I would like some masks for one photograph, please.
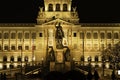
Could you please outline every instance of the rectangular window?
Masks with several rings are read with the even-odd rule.
[[[29,33],[25,33],[25,39],[29,39]]]
[[[29,46],[25,46],[25,50],[29,50]]]
[[[15,46],[11,46],[11,50],[15,50]]]
[[[36,33],[32,33],[32,39],[36,39]]]
[[[43,37],[43,34],[41,33],[39,33],[39,37]]]
[[[11,39],[15,39],[16,35],[15,33],[11,33]]]
[[[22,46],[18,46],[18,50],[22,50]]]
[[[75,33],[73,33],[73,37],[76,37],[78,35]]]
[[[4,48],[4,50],[9,50],[8,46],[5,45]]]

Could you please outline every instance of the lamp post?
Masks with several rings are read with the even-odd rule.
[[[82,32],[83,38],[83,46],[82,44],[83,48],[83,59],[84,57],[84,32]],[[83,61],[83,67],[84,65],[84,59]]]

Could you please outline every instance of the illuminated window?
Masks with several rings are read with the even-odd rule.
[[[49,4],[48,11],[53,11],[53,5],[51,4]]]
[[[93,37],[94,39],[98,39],[98,33],[93,33]]]
[[[32,39],[36,39],[36,33],[32,33]]]
[[[91,33],[89,31],[86,35],[87,39],[91,39]]]
[[[90,55],[88,58],[88,62],[91,62],[92,59]]]
[[[56,11],[60,11],[60,4],[56,4]]]
[[[114,33],[114,39],[118,39],[118,33]]]
[[[22,33],[18,33],[18,39],[22,39]]]
[[[25,62],[28,62],[28,56],[25,56],[24,59]]]
[[[63,4],[63,11],[67,11],[67,4]]]
[[[9,37],[9,33],[4,33],[4,39],[8,39]]]
[[[11,39],[15,39],[16,35],[15,33],[11,33]]]
[[[111,39],[112,38],[111,33],[107,33],[107,39]]]
[[[101,39],[105,39],[105,34],[104,33],[100,33],[100,37]]]
[[[25,33],[25,39],[29,39],[29,33]]]

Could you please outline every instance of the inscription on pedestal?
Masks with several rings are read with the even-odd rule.
[[[64,61],[63,50],[61,49],[57,49],[56,52],[56,63],[63,63]]]

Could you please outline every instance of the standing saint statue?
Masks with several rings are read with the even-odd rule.
[[[62,29],[62,27],[59,22],[58,26],[54,26],[56,27],[55,40],[56,38],[56,48],[58,49],[62,49],[63,47],[62,41],[64,37],[64,33]]]

